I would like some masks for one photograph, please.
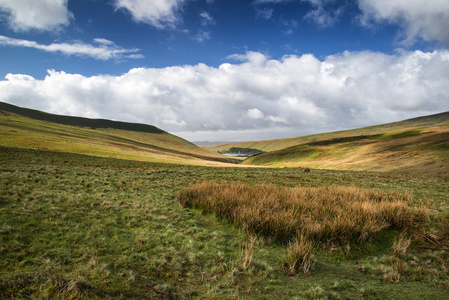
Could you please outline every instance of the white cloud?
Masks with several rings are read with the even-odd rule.
[[[208,31],[199,30],[195,36],[194,35],[193,39],[201,43],[202,42],[203,42],[210,39],[210,32]]]
[[[152,1],[144,0],[115,0],[115,5],[116,9],[126,9],[131,14],[133,19],[137,22],[141,22],[149,24],[159,29],[170,28],[174,28],[180,19],[178,14],[185,0],[150,0]]]
[[[305,2],[309,2],[312,5],[313,9],[306,14],[304,18],[316,23],[321,27],[329,27],[335,24],[343,12],[343,6],[335,7],[330,7],[326,5],[335,3],[335,0],[301,0]]]
[[[118,59],[128,58],[131,59],[143,58],[143,55],[139,54],[134,54],[140,50],[138,49],[125,49],[117,46],[111,41],[100,38],[94,39],[95,42],[101,45],[95,46],[91,44],[87,44],[79,42],[71,43],[53,43],[49,45],[43,45],[33,41],[11,38],[0,35],[0,46],[9,46],[33,48],[48,52],[52,52],[61,53],[67,55],[83,56],[90,57],[101,60]]]
[[[100,44],[107,45],[115,45],[115,43],[109,40],[102,38],[95,38],[93,41]]]
[[[438,41],[444,43],[449,43],[449,0],[397,0],[393,1],[389,0],[358,0],[360,9],[363,12],[362,21],[366,26],[374,22],[387,22],[400,25],[404,30],[403,43],[409,45],[414,43],[420,38],[426,41]]]
[[[439,50],[434,52],[402,51],[392,55],[369,52],[347,52],[327,57],[322,61],[310,54],[299,56],[286,56],[279,60],[270,59],[261,53],[251,52],[233,57],[241,60],[236,63],[225,63],[217,68],[202,64],[160,68],[136,68],[121,76],[109,76],[105,75],[88,77],[76,74],[52,71],[41,81],[25,74],[8,74],[0,84],[0,101],[54,113],[111,119],[151,124],[194,141],[211,139],[216,140],[250,140],[276,138],[353,128],[410,118],[449,110],[449,50]]]
[[[273,9],[264,7],[265,8],[256,8],[256,11],[257,17],[268,20],[272,18],[274,10]]]
[[[214,25],[216,24],[214,20],[210,14],[208,12],[204,11],[200,13],[201,25],[203,26]]]
[[[265,118],[264,114],[260,110],[256,108],[251,108],[253,109],[249,109],[247,115],[248,113],[248,116],[252,119],[261,119]]]
[[[70,20],[73,18],[73,14],[67,10],[68,0],[0,0],[0,12],[3,11],[3,15],[7,18],[10,27],[15,31],[27,31],[33,29],[48,31],[53,31],[58,29],[62,26],[66,26],[70,24]]]
[[[398,37],[404,45],[408,46],[412,45],[421,39],[427,42],[432,42],[436,41],[445,44],[449,43],[449,0],[374,0],[357,0],[356,2],[362,14],[358,18],[364,26],[370,27],[383,22],[397,25],[402,28],[402,32]],[[326,27],[333,26],[344,12],[346,3],[342,1],[332,0],[255,0],[254,4],[258,5],[287,3],[292,2],[308,2],[313,8],[305,14],[304,19],[312,21],[322,27]],[[261,10],[258,6],[255,11]]]
[[[312,9],[307,12],[303,17],[305,19],[317,24],[321,27],[328,27],[332,26],[336,23],[343,12],[345,3],[340,2],[342,1],[330,0],[256,0],[253,2],[256,6],[256,12],[259,17],[266,19],[270,19],[273,13],[273,9],[263,8],[259,7],[260,5],[271,4],[275,4],[295,2],[305,2],[309,3]],[[287,33],[289,35],[292,31],[290,28]]]

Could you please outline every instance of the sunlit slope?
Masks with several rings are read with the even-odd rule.
[[[415,118],[403,121],[396,122],[357,129],[333,132],[285,139],[268,140],[230,144],[210,145],[202,147],[208,150],[216,152],[221,151],[225,151],[233,147],[250,148],[262,150],[266,152],[279,150],[294,146],[308,142],[313,142],[338,138],[347,137],[379,134],[383,134],[391,132],[400,131],[438,126],[449,126],[449,112],[427,116]]]
[[[311,142],[304,142],[298,145],[252,157],[243,162],[246,164],[260,165],[278,167],[304,167],[328,169],[375,171],[387,171],[416,172],[420,174],[449,175],[449,126],[432,126],[426,127],[396,131],[389,130],[385,133],[377,133],[380,129],[369,134],[354,136],[339,137]]]
[[[76,117],[61,116],[23,108],[0,102],[0,145],[5,146],[23,148],[29,148],[76,153],[99,156],[148,161],[186,164],[215,165],[223,163],[231,163],[235,161],[218,154],[211,153],[183,139],[168,133],[156,127],[148,125],[97,119],[91,119]]]

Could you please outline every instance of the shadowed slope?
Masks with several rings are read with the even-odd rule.
[[[110,128],[131,131],[161,134],[166,132],[154,126],[136,123],[131,123],[101,119],[92,119],[80,117],[65,116],[47,113],[36,110],[29,109],[16,106],[2,102],[0,102],[0,111],[4,111],[13,113],[38,120],[51,122],[64,125],[87,127],[94,129],[101,128]]]

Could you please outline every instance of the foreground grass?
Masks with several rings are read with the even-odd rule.
[[[178,200],[184,207],[200,209],[207,213],[212,213],[235,224],[246,232],[282,243],[290,243],[285,265],[292,273],[297,270],[308,273],[314,264],[313,245],[317,248],[332,249],[343,246],[347,255],[352,245],[375,239],[382,230],[393,230],[402,231],[401,239],[395,241],[392,248],[395,257],[404,256],[412,240],[404,237],[406,233],[418,236],[431,234],[422,229],[427,223],[431,212],[422,205],[413,208],[410,196],[397,193],[387,193],[350,187],[292,188],[279,187],[272,185],[252,185],[237,183],[218,184],[214,182],[206,182],[188,187],[180,194]],[[445,243],[444,233],[439,239],[434,241]]]
[[[226,222],[192,209],[181,208],[175,197],[188,186],[206,181],[239,182],[252,185],[267,184],[290,188],[336,185],[387,191],[393,188],[402,194],[406,191],[418,202],[433,200],[429,208],[437,215],[443,214],[448,208],[449,185],[445,179],[376,173],[315,170],[307,174],[297,169],[262,169],[214,168],[147,163],[41,151],[0,148],[0,277],[0,298],[118,299],[251,298],[311,299],[327,297],[333,299],[387,299],[448,298],[448,254],[444,246],[418,239],[412,239],[407,247],[408,236],[403,237],[390,230],[381,232],[376,242],[366,242],[352,248],[348,255],[343,248],[313,253],[317,262],[308,274],[291,275],[283,266],[288,252],[284,244],[255,239]],[[440,236],[443,228],[434,216],[431,223],[435,230],[435,236]]]

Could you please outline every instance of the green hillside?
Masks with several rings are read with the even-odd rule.
[[[434,126],[417,129],[411,129],[399,131],[389,131],[385,133],[379,133],[364,135],[341,137],[336,137],[329,139],[310,142],[304,142],[298,145],[252,157],[244,161],[245,164],[281,167],[301,167],[367,171],[417,172],[421,174],[430,174],[447,176],[449,169],[449,126]]]
[[[259,149],[266,152],[279,150],[307,142],[313,142],[338,138],[367,135],[382,134],[390,132],[399,131],[437,126],[449,126],[449,112],[445,112],[443,113],[415,118],[402,121],[366,127],[357,129],[318,134],[284,139],[280,139],[259,141],[230,144],[224,144],[203,146],[206,150],[217,152],[219,151],[224,152],[232,147],[249,148]]]
[[[385,124],[350,130],[319,134],[293,138],[242,143],[205,146],[209,151],[217,151],[224,152],[234,147],[258,149],[267,153],[251,157],[243,161],[242,164],[275,167],[301,167],[306,168],[369,171],[378,171],[419,172],[419,174],[445,175],[449,174],[449,112],[448,112]]]
[[[98,119],[93,119],[56,115],[19,107],[9,104],[0,102],[0,146],[68,152],[107,157],[158,162],[204,165],[204,164],[217,165],[236,162],[222,155],[212,153],[194,145],[183,139],[168,133],[156,127],[143,124],[120,122]]]

